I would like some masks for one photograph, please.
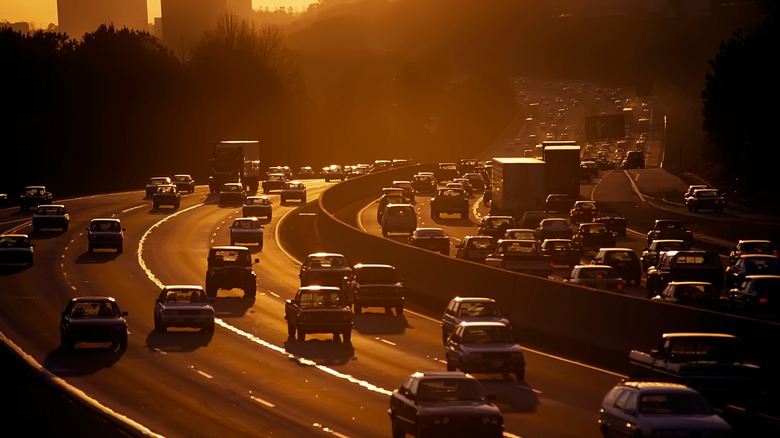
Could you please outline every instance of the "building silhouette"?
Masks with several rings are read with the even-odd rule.
[[[59,31],[73,38],[82,38],[84,34],[94,32],[101,24],[112,25],[116,28],[126,28],[144,31],[148,30],[148,13],[146,0],[57,0],[57,8]]]
[[[187,59],[192,48],[205,32],[215,28],[220,17],[230,13],[240,19],[251,19],[252,13],[251,0],[161,0],[161,31],[157,30],[158,34],[162,36],[162,42],[180,56]]]

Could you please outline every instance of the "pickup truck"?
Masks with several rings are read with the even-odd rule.
[[[714,404],[722,406],[733,403],[748,408],[754,408],[764,401],[765,393],[765,378],[762,368],[747,361],[741,348],[741,339],[731,334],[714,333],[682,332],[663,334],[657,348],[648,350],[632,349],[629,354],[629,363],[632,369],[633,378],[660,378],[686,384],[708,397]]]
[[[506,239],[502,239],[497,242],[495,249],[485,259],[485,264],[491,266],[529,275],[544,277],[548,277],[554,273],[554,264],[552,260],[549,256],[542,255],[535,240]]]
[[[679,239],[684,241],[689,246],[693,246],[693,232],[685,227],[682,221],[671,219],[656,219],[647,234],[647,241],[648,247],[654,240],[663,239]]]
[[[459,214],[461,219],[467,219],[469,211],[469,203],[464,190],[453,188],[446,188],[442,189],[438,189],[436,194],[430,199],[431,218],[438,219],[442,213],[453,214]]]
[[[293,299],[286,300],[284,318],[287,322],[288,332],[288,338],[304,342],[307,334],[322,333],[332,334],[334,340],[341,340],[345,343],[350,343],[353,324],[353,314],[340,288],[329,286],[304,286],[299,289]]]
[[[698,250],[679,250],[677,251],[666,251],[661,257],[657,265],[649,267],[646,274],[646,285],[649,298],[658,294],[672,281],[703,281],[711,283],[718,291],[724,290],[725,276],[725,270],[718,254],[713,252]]]

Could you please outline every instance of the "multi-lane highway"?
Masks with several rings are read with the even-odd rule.
[[[21,271],[3,271],[0,330],[45,368],[108,409],[131,420],[136,429],[165,436],[245,436],[330,434],[357,437],[388,435],[387,396],[412,371],[444,368],[438,314],[415,312],[413,297],[403,317],[370,312],[356,316],[352,344],[335,343],[326,336],[313,335],[305,342],[288,340],[283,314],[284,300],[292,297],[298,285],[298,256],[319,249],[311,234],[314,220],[312,204],[299,209],[297,204],[280,205],[276,194],[273,219],[267,224],[264,250],[257,253],[258,297],[252,302],[242,299],[240,291],[221,292],[215,304],[219,324],[213,337],[185,330],[162,333],[153,331],[152,304],[160,285],[176,283],[203,284],[207,247],[228,242],[227,227],[241,208],[218,206],[200,186],[194,194],[184,196],[180,210],[154,209],[141,191],[66,200],[73,218],[69,232],[32,232],[27,224],[28,214],[10,208],[0,211],[2,229],[31,233],[35,244],[35,266]],[[537,436],[578,437],[599,436],[595,422],[600,398],[622,375],[618,372],[593,367],[528,349],[527,378],[520,383],[499,375],[479,376],[489,391],[498,394],[497,403],[505,415],[507,436]],[[116,297],[123,309],[129,311],[130,345],[125,353],[82,347],[72,352],[60,349],[57,322],[66,300],[76,295],[110,295]],[[640,233],[626,236],[625,245],[641,244],[642,225],[660,213],[690,216],[673,206],[658,206],[637,196],[625,172],[610,172],[589,191],[643,212],[626,212],[630,227]],[[84,229],[91,217],[118,216],[126,228],[127,248],[119,255],[106,251],[88,254]],[[741,213],[729,212],[712,221],[702,215],[695,219],[724,231],[713,236],[713,245],[736,238],[735,223],[746,221]],[[456,237],[475,232],[475,221],[442,218],[434,222]],[[364,200],[363,227],[373,233],[371,199]],[[308,180],[309,194],[315,196],[332,183]],[[426,197],[419,197],[420,223],[431,221],[425,211]],[[651,180],[652,168],[633,181]],[[646,217],[644,223],[631,217]],[[485,214],[476,206],[475,214]]]

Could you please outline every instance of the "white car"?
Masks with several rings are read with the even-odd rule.
[[[215,327],[215,311],[202,287],[198,285],[171,285],[163,287],[154,304],[154,330],[165,332],[170,327],[178,327],[199,328],[212,334]]]
[[[148,182],[145,187],[145,191],[146,197],[150,197],[156,192],[159,185],[163,185],[172,184],[172,181],[170,177],[152,177]]]
[[[255,243],[262,251],[264,238],[262,224],[257,217],[244,217],[242,218],[236,218],[230,227],[230,245],[233,246],[238,244]]]
[[[710,437],[731,436],[732,427],[721,417],[722,411],[713,407],[703,395],[690,387],[677,383],[655,381],[628,380],[619,383],[608,392],[601,403],[598,424],[603,436],[641,436],[645,437],[666,436]]]

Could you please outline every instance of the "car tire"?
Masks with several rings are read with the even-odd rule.
[[[206,293],[209,298],[216,298],[217,294],[218,288],[211,286],[207,280],[206,287]]]
[[[305,342],[306,335],[305,331],[304,331],[299,328],[297,330],[297,340],[301,342]]]
[[[404,311],[404,307],[401,305],[397,306],[396,306],[395,310],[396,314],[396,316],[402,316]]]
[[[461,211],[460,218],[463,219],[468,219],[468,211],[463,211],[462,213]]]
[[[388,232],[388,231],[383,228],[382,233],[383,236],[386,237],[387,237],[389,233]]]
[[[256,283],[253,282],[245,287],[244,292],[244,297],[252,298],[256,296]]]
[[[405,438],[406,434],[401,428],[395,415],[393,415],[391,421],[391,433],[393,438]]]
[[[94,248],[91,244],[89,245],[88,246],[88,251],[89,253],[93,253],[94,252]]]
[[[452,361],[448,358],[447,357],[446,368],[447,366],[447,371],[456,371],[457,369],[457,368]]]
[[[121,254],[122,252],[123,254],[123,244],[120,244],[118,247],[117,245],[116,252]]]
[[[153,205],[153,209],[157,209],[159,208],[159,204],[155,203]]]
[[[442,344],[445,346],[448,338],[448,336],[445,330],[443,328],[442,331]]]
[[[291,323],[288,322],[287,326],[288,338],[289,340],[295,339],[296,334],[296,330],[295,326]]]
[[[180,203],[176,203],[174,206],[175,209],[179,209],[180,207]]]
[[[154,318],[154,330],[160,332],[165,332],[166,328],[157,315],[155,315]]]
[[[62,231],[65,232],[68,230],[68,225],[64,225],[62,228]]]
[[[362,305],[355,303],[354,306],[354,312],[357,316],[358,315],[362,313]]]
[[[205,331],[208,333],[214,333],[215,331],[215,323],[212,321],[204,327]]]
[[[524,381],[525,377],[525,370],[523,367],[523,369],[516,371],[515,376],[518,383]]]
[[[347,330],[349,331],[346,331],[341,334],[343,342],[346,343],[350,343],[351,341],[351,330]]]
[[[61,338],[60,343],[62,347],[68,350],[73,350],[75,347],[75,343],[72,338],[64,334],[61,334]]]
[[[128,338],[126,332],[125,334],[121,336],[118,342],[119,349],[123,351],[127,349],[128,345]]]

